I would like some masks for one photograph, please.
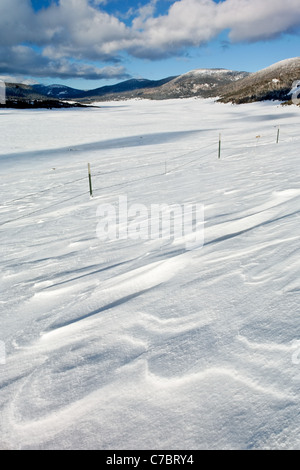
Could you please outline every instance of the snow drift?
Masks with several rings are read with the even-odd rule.
[[[257,103],[236,107],[207,100],[186,99],[162,102],[138,101],[107,103],[100,108],[75,110],[25,111],[5,110],[1,112],[2,136],[0,143],[1,193],[1,320],[0,341],[6,352],[0,364],[1,449],[299,449],[299,239],[299,108],[283,108],[276,103]],[[104,203],[115,204],[119,195],[126,195],[130,204],[181,204],[195,202],[205,205],[204,247],[187,251],[182,241],[161,236],[156,239],[124,239],[101,241],[97,238],[97,208]],[[87,163],[92,164],[93,198],[89,197]],[[219,132],[222,138],[221,155],[218,159]],[[279,125],[281,138],[275,143]]]

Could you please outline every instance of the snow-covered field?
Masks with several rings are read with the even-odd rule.
[[[7,449],[299,449],[300,330],[299,323],[299,241],[300,187],[299,182],[300,108],[268,103],[234,106],[215,103],[210,100],[185,99],[158,102],[142,101],[102,103],[100,108],[60,110],[2,110],[0,150],[1,188],[0,225],[1,240],[0,345],[0,448]],[[153,204],[203,204],[205,209],[204,247],[189,250],[183,241],[164,235],[141,240],[129,238],[103,241],[98,238],[99,206],[106,203],[116,206],[120,196],[128,198],[128,205],[141,204],[148,208]],[[92,169],[93,199],[89,194],[87,163]],[[221,155],[218,159],[219,132],[222,136]],[[278,125],[281,134],[276,144]]]

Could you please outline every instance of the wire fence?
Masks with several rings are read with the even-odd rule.
[[[128,172],[144,168],[149,170],[149,167],[159,167],[158,171],[136,178],[121,181],[108,185],[95,186],[88,189],[88,184],[86,190],[71,197],[61,199],[52,203],[0,223],[1,226],[38,214],[64,203],[89,195],[116,188],[123,188],[138,182],[145,181],[165,175],[169,175],[200,161],[215,154],[217,158],[224,160],[231,158],[240,157],[243,153],[247,154],[252,149],[262,148],[266,146],[281,144],[297,141],[300,139],[299,134],[286,131],[278,128],[277,136],[269,134],[259,134],[247,139],[231,138],[231,136],[227,136],[220,138],[219,142],[215,141],[204,146],[195,148],[175,156],[168,160],[163,159],[159,162],[145,163],[137,165],[129,165],[122,168],[118,168],[108,171],[103,171],[94,166],[91,174],[93,183],[101,177],[106,177],[109,175],[117,175],[123,172]],[[87,182],[88,175],[68,181],[50,186],[41,190],[29,193],[21,196],[1,203],[0,207],[8,207],[19,201],[26,202],[24,201],[36,196],[40,196],[58,189],[62,189],[66,186],[85,181]],[[186,161],[181,161],[190,155],[195,155],[195,157]],[[158,155],[158,151],[147,156]],[[210,149],[207,153],[203,153],[203,151]],[[181,163],[175,165],[179,159]]]

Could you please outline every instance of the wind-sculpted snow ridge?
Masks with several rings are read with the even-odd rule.
[[[0,358],[0,449],[170,449],[299,449],[300,330],[299,325],[299,224],[300,204],[299,167],[299,107],[283,108],[275,103],[255,103],[237,107],[208,100],[184,99],[165,102],[133,101],[106,103],[103,107],[86,110],[2,112],[3,137],[0,142],[0,165],[3,176],[0,215],[1,246],[0,339],[2,347]],[[105,203],[117,207],[120,195],[126,195],[129,207],[135,204],[148,208],[153,204],[168,204],[171,208],[186,203],[204,204],[204,244],[190,250],[184,238],[172,238],[162,231],[155,237],[100,240],[97,235],[98,207]],[[87,162],[92,168],[93,198],[89,195]],[[218,159],[219,132],[222,136],[221,155]],[[124,228],[122,219],[116,219],[118,229]],[[276,144],[278,127],[281,136]]]

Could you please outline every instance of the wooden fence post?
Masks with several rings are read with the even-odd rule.
[[[88,163],[88,171],[89,181],[89,185],[90,197],[93,197],[92,184],[91,174],[90,163]]]

